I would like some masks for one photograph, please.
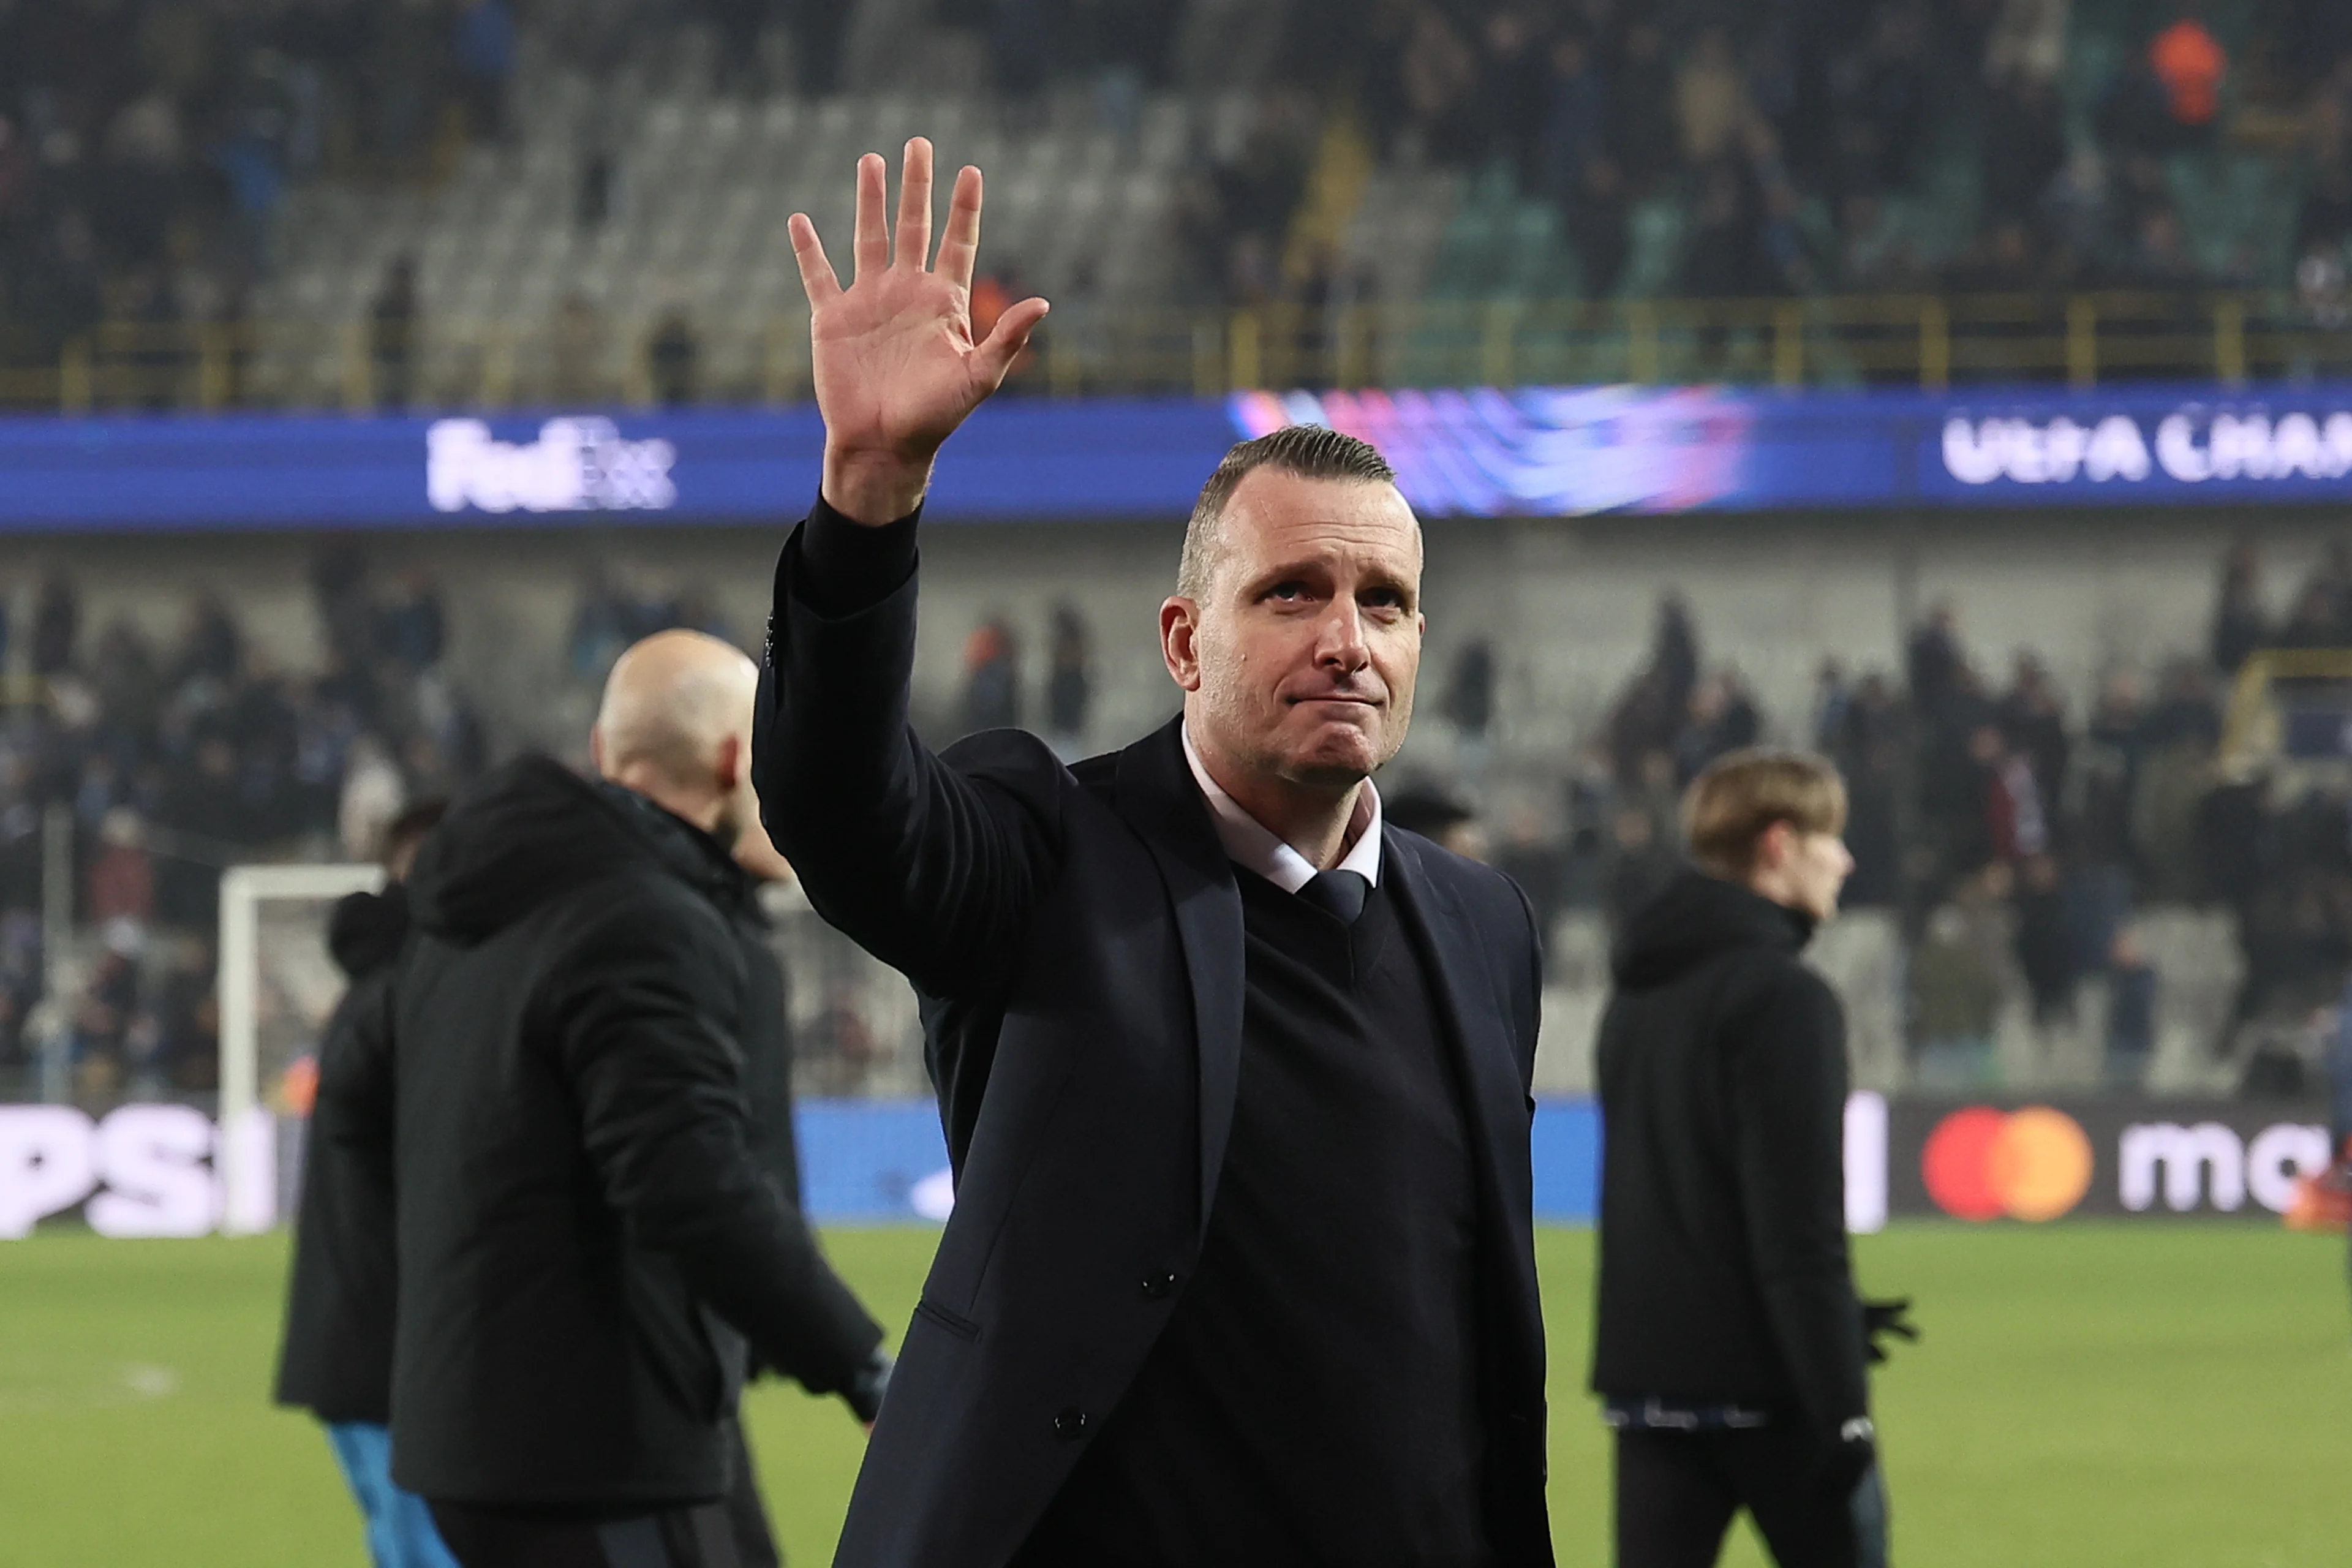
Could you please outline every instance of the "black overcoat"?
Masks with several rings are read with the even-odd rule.
[[[421,851],[408,887],[416,930],[400,963],[394,1018],[392,1127],[399,1274],[393,1378],[393,1474],[404,1487],[436,1500],[561,1509],[672,1505],[717,1498],[730,1487],[735,1405],[746,1350],[818,1393],[846,1390],[881,1333],[829,1267],[760,1142],[747,1069],[783,1052],[781,986],[751,961],[747,879],[715,840],[629,791],[581,780],[545,757],[526,757],[495,772],[457,803]]]
[[[348,978],[347,989],[320,1035],[316,1092],[307,1138],[275,1397],[278,1403],[309,1409],[323,1422],[383,1424],[389,1420],[395,1280],[393,1191],[388,1150],[379,1142],[373,1156],[363,1154],[349,1136],[354,1122],[379,1116],[390,1089],[381,1071],[387,1058],[395,961],[409,927],[405,893],[396,883],[381,893],[355,892],[337,903],[329,927],[329,947]]]
[[[799,589],[802,531],[780,562],[754,755],[766,823],[823,915],[916,984],[955,1179],[957,1196],[854,1495],[836,1561],[844,1568],[999,1568],[1018,1549],[1181,1300],[1216,1193],[1238,1078],[1244,1000],[1244,933],[1237,886],[1171,724],[1123,751],[1066,768],[1034,736],[997,731],[933,754],[907,722],[918,591],[912,576],[877,604],[841,616],[818,615]],[[1544,1343],[1531,1240],[1530,1082],[1539,1007],[1538,962],[1532,918],[1515,885],[1412,834],[1387,832],[1383,875],[1424,962],[1463,1074],[1479,1202],[1482,1402],[1487,1423],[1490,1530],[1507,1564],[1551,1563],[1545,1502]]]

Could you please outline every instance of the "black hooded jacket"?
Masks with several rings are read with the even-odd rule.
[[[545,757],[527,757],[494,773],[454,808],[420,853],[408,886],[417,931],[401,964],[394,1013],[399,1283],[392,1408],[394,1479],[436,1501],[608,1509],[715,1499],[728,1489],[728,1431],[750,1344],[760,1359],[822,1394],[849,1387],[881,1332],[828,1267],[791,1198],[764,1167],[747,1103],[747,1059],[782,1052],[781,995],[748,959],[744,933],[757,922],[751,883],[715,840],[629,791],[583,781]]]
[[[329,924],[329,948],[350,984],[320,1037],[316,1092],[303,1166],[285,1327],[275,1393],[278,1403],[310,1409],[322,1422],[383,1424],[389,1421],[394,1272],[391,1169],[380,1142],[372,1160],[352,1130],[384,1100],[389,1083],[383,1077],[395,960],[410,925],[404,890],[396,883],[382,893],[355,892],[336,904]]]
[[[1613,958],[1615,990],[1600,1028],[1597,1068],[1604,1145],[1593,1387],[1607,1397],[1765,1406],[1832,1441],[1846,1421],[1868,1413],[1863,1323],[1851,1274],[1843,1206],[1843,1123],[1849,1082],[1841,1006],[1830,986],[1799,957],[1813,929],[1811,920],[1729,882],[1686,870],[1628,921]]]

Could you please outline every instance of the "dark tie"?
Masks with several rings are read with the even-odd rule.
[[[1346,923],[1352,924],[1363,912],[1370,885],[1362,874],[1346,868],[1318,873],[1299,890],[1299,896]]]

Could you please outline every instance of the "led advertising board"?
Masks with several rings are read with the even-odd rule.
[[[1366,437],[1388,456],[1408,497],[1423,515],[1566,515],[1919,506],[1938,507],[2274,503],[2352,498],[2352,386],[2232,392],[2209,387],[2148,386],[2096,391],[1779,392],[1729,387],[1612,387],[1238,395],[1233,401],[1237,429],[1253,436],[1288,423],[1321,423]]]
[[[1384,451],[1422,515],[1537,517],[1868,508],[2287,503],[2352,498],[2352,384],[2252,391],[2151,385],[2109,391],[1788,392],[1722,387],[1592,387],[1238,394],[1225,400],[1000,401],[982,407],[943,452],[928,514],[939,521],[1181,518],[1228,445],[1288,423],[1322,423],[1365,437]],[[814,407],[779,409],[362,417],[314,415],[179,417],[132,416],[0,420],[0,531],[788,521],[803,512],[819,482],[824,430]]]
[[[95,1120],[71,1105],[0,1105],[0,1242],[26,1237],[41,1222],[79,1217],[100,1236],[194,1237],[221,1229],[258,1231],[282,1220],[278,1196],[294,1192],[298,1169],[278,1164],[281,1147],[299,1160],[299,1139],[282,1136],[268,1111],[257,1111],[242,1130],[238,1154],[255,1173],[247,1211],[230,1215],[215,1163],[224,1134],[203,1112],[177,1104],[130,1104]],[[942,1222],[953,1208],[953,1186],[937,1108],[927,1100],[810,1100],[796,1106],[795,1124],[807,1213],[823,1223]],[[1532,1140],[1537,1214],[1545,1220],[1590,1221],[1598,1205],[1598,1113],[1589,1100],[1563,1100],[1539,1103]]]
[[[2291,1206],[2298,1180],[2327,1167],[2328,1133],[2312,1112],[2240,1101],[2066,1100],[2053,1104],[1958,1104],[1894,1100],[1863,1091],[1851,1097],[1844,1119],[1845,1205],[1849,1229],[1874,1233],[1893,1215],[2045,1222],[2078,1215],[2112,1218],[2203,1215],[2273,1219]],[[230,1215],[214,1164],[223,1134],[202,1112],[176,1104],[128,1104],[95,1120],[71,1106],[0,1105],[0,1241],[23,1237],[44,1220],[77,1215],[101,1236],[198,1236],[221,1228],[260,1230],[281,1219],[276,1194],[293,1192],[295,1168],[278,1169],[278,1149],[299,1150],[260,1110],[241,1131],[240,1155],[260,1171],[249,1212]],[[796,1110],[805,1208],[823,1223],[940,1222],[952,1211],[954,1191],[937,1110],[929,1100],[806,1100]],[[1598,1214],[1602,1136],[1597,1105],[1588,1099],[1539,1100],[1530,1139],[1535,1217],[1548,1223],[1591,1223]]]
[[[300,415],[174,418],[129,416],[0,420],[0,531],[133,531],[792,521],[804,513],[820,483],[824,427],[813,406],[760,411],[604,412],[420,417]],[[1217,403],[1133,401],[1064,405],[1013,400],[985,405],[942,454],[929,512],[938,521],[1182,516],[1204,478],[1234,438],[1229,414]]]
[[[1895,1102],[1890,1114],[1887,1172],[1890,1212],[1979,1222],[2006,1219],[2039,1223],[2077,1215],[2109,1218],[2200,1215],[2275,1218],[2292,1206],[2299,1180],[2326,1171],[2331,1156],[2323,1109],[2236,1100],[2190,1101],[2084,1099],[2031,1104]]]

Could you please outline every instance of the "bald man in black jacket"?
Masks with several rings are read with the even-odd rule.
[[[420,854],[408,886],[417,933],[403,961],[394,1015],[399,1284],[392,1405],[394,1477],[431,1501],[442,1535],[467,1568],[734,1568],[736,1531],[721,1503],[736,1482],[735,1408],[750,1348],[761,1362],[873,1418],[888,1370],[879,1330],[829,1268],[753,1127],[753,1060],[782,1047],[757,1043],[781,1026],[782,989],[745,952],[755,887],[730,851],[756,818],[747,774],[753,668],[740,653],[698,634],[672,632],[636,646],[615,667],[593,742],[604,780],[585,781],[546,757],[527,757],[496,772],[457,803]]]

